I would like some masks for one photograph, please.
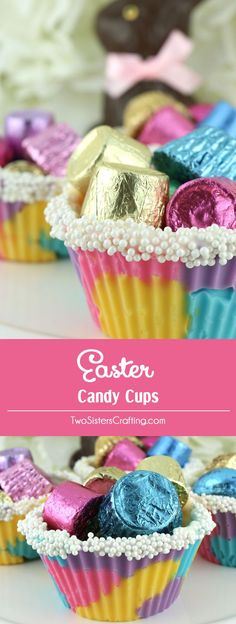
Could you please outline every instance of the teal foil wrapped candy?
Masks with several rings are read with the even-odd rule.
[[[220,176],[228,178],[232,180],[236,180],[236,140],[227,135],[224,131],[216,128],[206,127],[201,127],[191,133],[177,140],[171,142],[156,150],[153,155],[153,163],[156,169],[167,174],[170,178],[184,182],[199,177],[216,177]]]
[[[104,498],[99,510],[98,518],[100,533],[103,537],[135,537],[138,535],[148,535],[155,532],[162,533],[172,533],[175,528],[182,525],[182,513],[178,495],[174,486],[168,479],[156,473],[148,471],[137,471],[120,478],[112,489]]]

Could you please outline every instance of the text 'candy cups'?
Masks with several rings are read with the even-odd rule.
[[[172,535],[156,534],[139,536],[135,538],[100,538],[89,535],[87,541],[81,541],[64,531],[55,532],[47,529],[42,517],[42,510],[38,509],[27,515],[26,519],[20,523],[20,528],[30,545],[36,548],[56,586],[64,604],[80,616],[101,621],[128,621],[147,617],[161,612],[168,608],[178,597],[185,577],[191,565],[200,544],[205,535],[211,532],[214,527],[211,516],[203,506],[193,503],[189,525],[175,529]]]
[[[213,519],[216,525],[211,535],[207,535],[202,542],[199,551],[202,557],[213,563],[229,567],[236,568],[236,499],[227,496],[207,495],[203,495],[199,496],[195,495],[195,499],[201,502],[212,514]]]
[[[38,175],[27,171],[7,170],[7,168],[0,168],[0,259],[7,260],[29,262],[40,262],[56,260],[58,258],[67,256],[67,252],[63,242],[59,241],[52,241],[49,234],[51,230],[45,220],[44,211],[48,200],[54,195],[60,191],[62,187],[62,183],[58,178],[54,178],[50,176]],[[18,161],[12,164],[16,167]]]
[[[93,218],[83,216],[79,219],[70,204],[67,192],[51,200],[45,212],[47,221],[51,226],[51,237],[64,241],[68,248],[72,262],[82,282],[92,316],[103,333],[113,338],[190,338],[195,339],[236,338],[236,231],[224,228],[214,224],[206,228],[183,228],[173,231],[169,228],[157,229],[144,223],[136,223],[131,219],[120,221],[107,220],[100,222]]]

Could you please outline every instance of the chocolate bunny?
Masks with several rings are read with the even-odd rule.
[[[172,31],[177,30],[187,33],[188,29],[190,13],[200,0],[136,0],[130,3],[125,0],[117,0],[107,6],[98,13],[96,21],[96,29],[101,42],[108,53],[129,54],[138,54],[144,59],[156,55]],[[123,110],[130,99],[143,92],[157,90],[167,91],[188,105],[192,102],[192,98],[182,94],[160,81],[145,80],[137,83],[121,95],[117,97],[112,97],[105,93],[105,122],[113,126],[122,126]]]

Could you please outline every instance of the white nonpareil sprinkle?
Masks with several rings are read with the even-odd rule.
[[[236,515],[236,498],[224,496],[212,495],[207,495],[203,494],[201,495],[193,494],[194,500],[197,502],[201,502],[210,512],[214,514],[218,512],[226,513],[230,512]]]
[[[123,554],[127,556],[129,560],[136,559],[140,559],[147,556],[151,558],[161,553],[168,553],[173,549],[181,550],[183,548],[187,548],[198,540],[202,540],[205,535],[209,535],[215,527],[211,514],[200,504],[194,502],[191,514],[191,521],[187,527],[179,527],[173,530],[173,535],[156,533],[129,538],[124,537],[120,538],[99,538],[89,533],[87,541],[81,541],[75,536],[70,536],[66,530],[48,530],[46,522],[43,521],[42,512],[43,507],[35,509],[28,514],[24,520],[19,521],[18,526],[19,531],[25,536],[27,541],[40,555],[59,556],[66,560],[67,554],[77,555],[80,551],[87,552],[96,552],[98,555],[119,556]]]
[[[70,206],[66,189],[62,194],[52,199],[45,210],[46,219],[51,226],[51,236],[64,241],[65,245],[73,249],[105,251],[111,256],[119,251],[128,262],[142,260],[147,261],[153,256],[161,263],[169,260],[175,262],[179,260],[189,268],[197,266],[214,266],[218,256],[219,263],[223,266],[236,255],[236,230],[231,230],[214,224],[206,228],[180,228],[175,232],[169,227],[162,229],[157,229],[145,223],[137,223],[129,217],[124,221],[117,221],[111,220],[99,221],[94,218],[83,216],[79,218]]]
[[[29,172],[24,172],[20,173],[6,170],[0,167],[0,199],[5,202],[13,203],[16,202],[33,203],[37,201],[46,200],[51,198],[62,191],[64,182],[63,179],[47,175],[36,175]]]
[[[15,502],[0,502],[0,521],[9,521],[15,516],[21,515],[25,515],[36,506],[41,505],[45,497],[41,497],[37,499],[31,498],[23,499],[19,501]]]

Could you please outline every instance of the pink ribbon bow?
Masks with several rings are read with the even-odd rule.
[[[201,83],[201,77],[194,71],[183,63],[188,57],[192,51],[193,45],[192,41],[185,35],[181,31],[173,30],[157,54],[144,60],[139,54],[111,53],[108,56],[106,70],[106,92],[113,97],[118,97],[140,81],[147,80],[158,80],[185,94],[191,94]]]

